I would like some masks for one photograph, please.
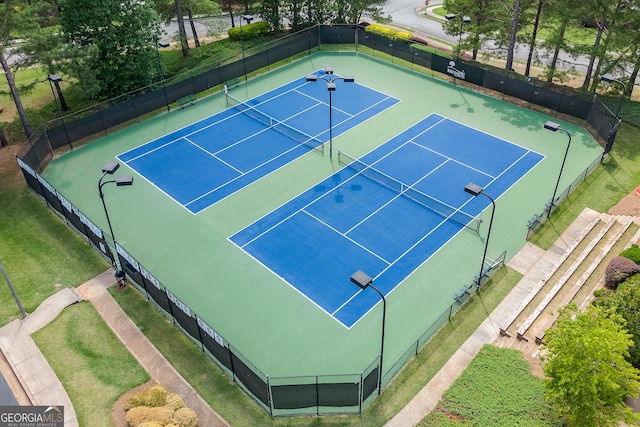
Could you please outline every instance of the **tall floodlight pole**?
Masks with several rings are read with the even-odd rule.
[[[166,90],[164,74],[161,58],[159,52],[159,48],[167,48],[171,45],[166,41],[158,40],[155,46],[157,57],[157,62],[159,77],[161,79],[167,110],[169,113],[170,109]]]
[[[8,286],[10,291],[20,310],[23,319],[27,317],[27,314],[14,288],[0,260],[0,270]]]
[[[334,75],[332,67],[325,67],[323,75],[319,76],[316,74],[310,74],[306,76],[306,82],[315,82],[318,80],[322,80],[326,81],[329,94],[329,148],[330,160],[332,157],[333,124],[332,113],[332,94],[336,89],[336,81],[341,80],[348,83],[353,83],[356,79],[352,76],[339,77]]]
[[[560,127],[560,125],[551,121],[547,121],[544,125],[544,129],[546,129],[555,132],[560,131],[564,133],[568,136],[568,142],[561,166],[556,184],[554,190],[553,195],[548,207],[547,212],[547,218],[549,218],[552,210],[555,205],[556,195],[559,185],[562,173],[567,157],[571,142],[571,137],[570,133],[566,130]]]
[[[242,57],[244,73],[245,81],[247,80],[247,75],[245,59],[245,55],[244,36],[243,32],[242,21],[245,20],[247,24],[250,24],[254,17],[250,15],[242,15],[240,18],[240,23],[241,43]]]
[[[492,226],[496,207],[494,199],[492,197],[485,193],[483,188],[478,185],[474,183],[469,183],[465,186],[464,191],[476,197],[479,195],[482,195],[486,197],[491,201],[492,205],[492,211],[490,219],[488,231],[481,263],[480,271],[476,283],[476,290],[479,290],[484,273],[484,267],[486,262],[486,258]]]
[[[621,122],[620,115],[619,117],[622,102],[627,90],[626,86],[624,82],[620,80],[615,78],[612,74],[606,74],[601,77],[601,81],[611,84],[618,84],[622,86],[622,92],[620,97],[618,103],[615,115],[617,122],[612,125],[610,129],[605,148],[602,157],[603,161],[605,157],[611,151],[614,141],[614,134],[616,133]]]
[[[69,137],[63,117],[62,110],[67,111],[68,107],[60,87],[60,82],[63,80],[62,77],[56,74],[49,74],[47,78],[49,82],[50,86],[59,115],[62,126],[70,148],[73,149],[73,146]],[[56,93],[54,92],[53,85],[55,85],[56,91],[58,93],[58,97],[56,97]]]
[[[115,249],[116,242],[112,226],[105,201],[103,190],[102,191],[103,186],[109,183],[114,183],[118,186],[131,186],[133,183],[133,176],[121,176],[114,180],[104,181],[105,176],[114,174],[120,165],[116,162],[108,162],[102,169],[102,174],[98,182],[99,197],[101,199],[114,247]],[[124,278],[124,274],[118,260],[117,250],[114,259],[114,266],[116,270],[115,276],[119,281]]]
[[[460,56],[461,44],[461,38],[463,31],[463,25],[471,23],[471,18],[468,16],[459,15],[451,13],[445,15],[445,18],[449,21],[451,21],[457,18],[460,18],[459,38],[458,45],[457,58],[458,60]]]
[[[351,282],[355,284],[363,290],[370,287],[376,291],[382,299],[383,305],[382,325],[380,355],[380,363],[378,385],[378,395],[381,394],[383,371],[383,363],[384,349],[385,335],[386,313],[386,300],[382,292],[373,285],[373,279],[365,273],[358,269],[350,278]]]

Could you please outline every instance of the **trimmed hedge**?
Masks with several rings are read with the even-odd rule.
[[[398,41],[400,42],[407,43],[412,40],[413,34],[409,32],[395,30],[391,29],[379,24],[371,24],[365,27],[365,31],[370,33],[379,35],[384,36],[394,41]]]
[[[640,264],[640,247],[636,244],[632,244],[632,246],[626,249],[620,253],[620,256],[626,258],[630,259],[632,261],[637,264]]]
[[[198,418],[196,413],[192,409],[184,407],[184,402],[177,394],[168,392],[164,387],[157,385],[145,391],[134,394],[128,398],[125,406],[126,412],[126,419],[129,426],[134,427],[198,427]]]
[[[233,27],[228,30],[228,35],[231,40],[247,40],[262,37],[267,35],[271,33],[271,26],[266,22],[262,21],[258,22],[244,25],[240,27]]]

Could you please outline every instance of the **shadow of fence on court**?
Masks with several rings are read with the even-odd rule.
[[[459,84],[534,108],[546,109],[549,114],[581,122],[597,140],[611,146],[616,133],[611,131],[618,123],[613,114],[596,97],[564,87],[523,77],[511,72],[472,62],[453,60],[449,57],[424,50],[422,45],[394,42],[384,37],[368,33],[360,26],[316,26],[246,52],[242,59],[197,69],[51,122],[38,128],[18,152],[18,161],[30,189],[107,260],[114,265],[117,256],[130,282],[208,355],[227,375],[272,416],[345,413],[358,414],[375,398],[381,373],[380,358],[376,357],[359,372],[346,375],[328,375],[272,377],[264,373],[170,291],[171,285],[162,284],[118,243],[107,239],[104,232],[52,186],[40,175],[55,153],[109,134],[164,108],[168,110],[181,98],[221,89],[226,82],[237,82],[256,72],[268,72],[294,60],[320,50],[353,50]],[[458,296],[402,355],[382,372],[382,386],[387,385],[467,300]],[[600,162],[598,158],[557,200],[562,201]],[[543,218],[542,214],[529,221],[528,230],[533,230]],[[466,285],[464,293],[469,296],[472,288]]]

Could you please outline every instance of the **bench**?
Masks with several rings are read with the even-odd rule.
[[[531,229],[537,227],[538,224],[539,226],[541,215],[539,214],[534,214],[528,221],[528,227]]]
[[[461,304],[471,295],[469,291],[472,287],[472,285],[463,285],[463,287],[458,290],[454,295],[454,300]]]
[[[240,84],[240,79],[239,77],[235,77],[235,78],[225,81],[224,84],[227,88],[236,87]]]
[[[188,105],[192,105],[196,102],[196,98],[194,94],[190,94],[188,95],[180,98],[176,100],[177,104],[182,108],[183,108]]]

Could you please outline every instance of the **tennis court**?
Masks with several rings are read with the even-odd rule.
[[[309,82],[304,77],[243,103],[225,91],[227,103],[231,108],[117,156],[122,161],[178,203],[195,214],[312,150],[324,151],[324,145],[330,138],[329,125],[327,119],[328,99],[326,85]],[[333,135],[338,136],[397,103],[399,100],[356,83],[346,83],[338,76],[331,75],[339,89],[332,110]],[[313,73],[321,78],[326,74],[321,70]]]
[[[448,229],[441,237],[408,250],[444,218],[393,190],[360,173],[359,164],[371,166],[394,179],[475,216],[488,205],[485,197],[470,198],[462,189],[471,180],[486,187],[488,195],[499,197],[487,255],[493,258],[505,250],[509,259],[526,243],[527,220],[550,199],[567,144],[565,136],[544,130],[542,124],[551,119],[559,121],[574,137],[559,185],[564,189],[595,159],[600,157],[603,151],[584,129],[548,116],[368,56],[347,52],[319,52],[238,85],[230,94],[255,106],[299,85],[321,103],[304,121],[314,119],[316,128],[296,123],[295,128],[326,142],[329,115],[327,86],[320,81],[307,84],[301,77],[330,65],[340,75],[354,75],[357,83],[339,83],[334,95],[334,158],[304,144],[298,157],[234,189],[235,181],[217,180],[169,146],[158,150],[138,148],[148,143],[186,145],[187,134],[206,127],[205,120],[221,120],[216,130],[197,144],[233,144],[222,131],[227,122],[234,133],[251,126],[279,139],[282,134],[228,106],[223,92],[198,100],[194,105],[162,114],[77,148],[52,160],[42,176],[99,227],[109,230],[96,186],[104,163],[121,158],[120,175],[135,175],[133,187],[105,186],[105,199],[118,244],[178,300],[238,354],[272,379],[279,377],[350,374],[363,372],[379,355],[382,311],[370,289],[363,292],[348,279],[357,269],[366,272],[387,295],[384,367],[385,379],[402,366],[394,364],[411,356],[411,347],[454,301],[454,294],[477,274],[486,239],[490,208],[484,210],[479,233],[447,220],[433,234]],[[368,117],[345,123],[351,103],[377,104],[365,96],[344,96],[353,89],[394,101],[394,105]],[[233,157],[237,169],[251,171],[251,165],[237,167],[266,154],[261,150],[251,149]],[[229,181],[228,188],[197,208],[186,203]],[[347,235],[368,250],[353,256],[333,248],[333,244],[348,245]],[[122,155],[135,151],[150,164],[143,170]],[[292,112],[259,109],[291,124]],[[174,177],[169,184],[159,185],[156,168]],[[378,213],[347,234],[352,227],[372,212]],[[385,260],[373,257],[375,265],[365,264],[372,251]],[[337,281],[326,289],[313,282]],[[249,252],[262,245],[268,253]],[[272,234],[254,239],[272,227]],[[323,222],[339,231],[329,233]],[[167,164],[158,161],[163,150]],[[337,309],[353,296],[353,302]],[[362,163],[353,163],[344,153]],[[278,103],[286,111],[288,104]]]
[[[477,200],[462,190],[467,183],[474,182],[497,198],[543,159],[542,155],[440,116],[433,114],[358,160],[339,152],[341,161],[346,167],[230,238],[233,242],[328,314],[347,327],[351,327],[379,301],[379,296],[371,289],[362,290],[350,283],[350,277],[357,267],[371,275],[380,291],[388,295],[408,276],[464,228],[479,232],[479,215],[489,202],[484,197]]]

